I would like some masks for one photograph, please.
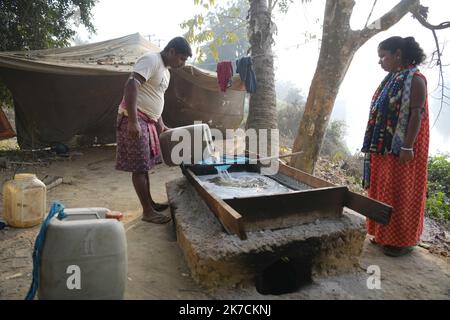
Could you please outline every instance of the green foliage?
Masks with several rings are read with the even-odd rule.
[[[282,82],[277,82],[276,88],[277,96],[280,100],[277,102],[278,126],[282,139],[294,140],[298,131],[300,121],[303,115],[305,108],[305,98],[300,89],[290,82]],[[336,120],[331,122],[328,127],[321,150],[321,155],[333,160],[335,162],[339,162],[346,159],[351,155],[345,143],[346,127],[345,121]]]
[[[428,179],[427,192],[426,211],[428,215],[437,219],[446,221],[450,220],[450,155],[438,155],[429,158],[428,165]]]
[[[207,9],[211,6],[214,6],[215,4],[215,0],[210,0],[206,1],[202,0],[194,0],[194,4],[197,5],[201,5]]]
[[[347,126],[344,120],[336,120],[330,122],[326,132],[321,150],[321,155],[327,156],[332,159],[341,160],[345,158],[350,155],[350,153],[345,143],[346,128]]]
[[[13,103],[12,95],[5,85],[0,81],[0,107],[2,104],[9,108],[12,107]],[[0,79],[1,81],[1,77]]]
[[[83,24],[89,32],[95,32],[95,29],[91,22],[91,11],[98,0],[53,0],[41,1],[17,0],[15,1],[0,1],[0,51],[28,50],[67,46],[71,38],[75,35],[75,31],[72,29],[73,25]]]
[[[428,192],[432,194],[436,193],[441,192],[450,197],[450,156],[446,155],[436,155],[438,156],[430,157],[428,164]]]
[[[290,139],[294,139],[297,133],[299,124],[304,111],[304,104],[292,104],[286,103],[284,107],[278,111],[278,126],[280,133],[282,136]]]
[[[17,139],[15,138],[10,138],[12,139],[1,140],[0,143],[0,151],[7,151],[14,150],[18,150],[20,149],[17,143]]]
[[[12,51],[42,49],[67,46],[70,40],[75,34],[73,27],[80,24],[84,25],[89,32],[96,32],[91,20],[91,11],[98,0],[41,0],[37,1],[23,0],[0,0],[0,51]],[[9,91],[0,81],[0,101],[9,107],[12,106],[12,98]]]
[[[448,199],[443,192],[439,192],[432,195],[427,198],[426,202],[427,214],[432,217],[438,220],[445,221],[450,221],[450,207]]]
[[[246,16],[248,10],[249,4],[247,0],[234,0],[228,1],[225,7],[216,6],[214,1],[208,1],[194,0],[195,4],[201,6],[207,10],[206,15],[199,13],[192,18],[180,24],[183,29],[187,30],[184,36],[192,45],[197,45],[195,62],[200,64],[201,67],[215,71],[215,64],[220,60],[234,60],[245,54],[248,47]]]
[[[295,87],[295,85],[289,82],[277,82],[276,87],[277,96],[279,99],[277,103],[278,126],[281,136],[288,139],[294,139],[297,133],[300,120],[304,112],[305,104],[305,98],[299,88]]]
[[[280,12],[285,13],[287,13],[288,10],[290,5],[291,4],[295,1],[292,0],[280,0],[278,3],[278,5]]]

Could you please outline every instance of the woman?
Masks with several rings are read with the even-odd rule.
[[[369,197],[393,206],[393,210],[390,222],[386,225],[381,225],[369,219],[367,223],[369,234],[374,236],[372,243],[381,245],[386,255],[395,257],[407,254],[418,244],[423,228],[424,213],[426,196],[428,150],[429,142],[429,131],[427,89],[426,79],[417,68],[425,59],[423,51],[413,37],[391,37],[380,43],[378,49],[379,63],[383,69],[389,73],[377,89],[372,100],[369,118],[362,150],[366,155],[364,170],[364,187],[369,189]]]

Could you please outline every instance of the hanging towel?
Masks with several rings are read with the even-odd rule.
[[[219,62],[217,65],[217,75],[220,88],[222,92],[226,92],[226,89],[232,85],[233,68],[232,65],[231,61],[222,61],[224,62]]]
[[[254,93],[256,90],[256,84],[257,86],[255,71],[254,73],[251,57],[244,57],[237,60],[236,61],[236,73],[239,73],[240,75],[241,80],[245,82],[246,89],[248,93]]]

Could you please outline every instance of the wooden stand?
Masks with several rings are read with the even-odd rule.
[[[221,223],[228,233],[237,235],[242,240],[247,239],[246,231],[255,231],[269,229],[279,229],[314,222],[321,219],[330,218],[340,218],[344,206],[349,208],[381,224],[388,224],[393,208],[385,204],[368,198],[350,191],[347,187],[334,185],[326,181],[284,164],[279,163],[279,173],[275,176],[266,176],[296,191],[280,194],[246,197],[223,200],[204,186],[197,176],[216,173],[215,167],[206,165],[195,165],[182,167],[183,173]],[[227,170],[231,172],[242,171],[257,172],[261,171],[259,166],[250,164],[234,164]],[[307,190],[300,190],[296,185],[297,181],[311,188]]]

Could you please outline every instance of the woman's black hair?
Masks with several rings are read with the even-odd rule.
[[[185,38],[181,37],[176,37],[169,41],[169,42],[166,46],[163,51],[167,52],[172,48],[176,50],[174,51],[178,54],[182,54],[187,56],[192,57],[192,50],[189,44]]]
[[[425,61],[426,57],[423,50],[413,37],[409,37],[403,38],[398,36],[394,36],[387,39],[381,42],[378,47],[380,49],[389,51],[394,54],[399,48],[402,54],[402,62],[405,64],[410,64],[416,66],[421,64]]]

